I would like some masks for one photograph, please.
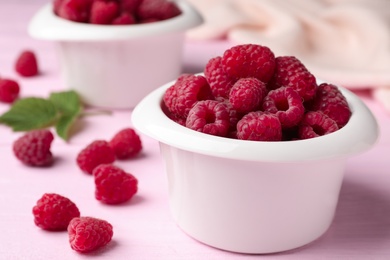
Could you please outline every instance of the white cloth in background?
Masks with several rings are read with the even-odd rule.
[[[390,1],[386,0],[188,0],[201,12],[205,19],[205,24],[189,31],[188,35],[189,39],[206,40],[225,38],[237,44],[246,43],[255,43],[267,46],[278,56],[283,55],[293,55],[300,59],[314,75],[331,83],[339,84],[352,89],[370,88],[373,92],[373,97],[383,104],[386,109],[390,112]]]

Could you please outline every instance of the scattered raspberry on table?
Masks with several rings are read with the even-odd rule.
[[[24,50],[19,56],[16,61],[15,66],[15,71],[20,75],[24,77],[30,77],[35,76],[39,74],[39,70],[37,58],[34,52],[30,50]]]
[[[123,160],[124,159],[128,159],[134,157],[138,154],[139,154],[142,149],[142,144],[141,140],[139,136],[135,131],[134,129],[130,128],[125,128],[116,133],[113,138],[109,141],[109,145],[110,145],[115,154],[117,159]]]
[[[113,236],[113,229],[112,225],[108,222],[104,220],[96,218],[90,217],[76,217],[71,220],[69,224],[67,229],[69,237],[69,242],[72,249],[78,252],[83,253],[87,253],[93,251],[106,245],[110,242]]]
[[[87,173],[91,174],[94,168],[101,164],[109,164],[115,162],[115,153],[111,148],[108,142],[104,140],[95,140],[79,152],[76,159],[77,164],[81,170]]]
[[[67,230],[68,225],[71,220],[76,217],[80,216],[79,210],[75,204],[69,199],[65,197],[58,194],[52,193],[45,193],[37,202],[32,211],[34,216],[34,223],[39,227],[46,230],[57,231],[63,230]]]
[[[123,203],[130,200],[136,193],[138,189],[137,185],[139,181],[131,174],[126,172],[122,169],[116,166],[109,164],[99,165],[93,170],[93,174],[95,183],[95,198],[100,201],[106,204],[118,204]]]
[[[32,166],[48,166],[52,164],[53,160],[53,156],[51,150],[51,144],[54,138],[53,134],[49,130],[45,129],[39,130],[33,130],[24,134],[13,143],[13,151],[16,157],[22,162],[27,165]]]
[[[19,96],[20,88],[19,84],[15,81],[10,79],[0,78],[0,102],[9,103],[13,103]]]

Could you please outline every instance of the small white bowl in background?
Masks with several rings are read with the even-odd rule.
[[[161,109],[162,98],[165,90],[174,83],[170,82],[149,94],[136,106],[132,113],[132,123],[137,130],[159,141],[168,179],[170,204],[173,217],[179,227],[190,236],[208,245],[233,252],[257,254],[279,252],[299,247],[318,239],[329,227],[333,219],[338,200],[347,159],[351,156],[362,152],[373,146],[379,135],[378,125],[372,113],[358,97],[344,88],[339,88],[347,100],[352,112],[350,120],[342,129],[327,135],[306,140],[271,142],[245,141],[214,136],[194,131],[178,124],[167,117]]]
[[[56,16],[53,12],[51,3],[44,6],[35,14],[29,25],[28,32],[34,38],[56,42],[58,46],[58,54],[65,83],[68,88],[76,90],[87,105],[102,107],[131,109],[147,94],[159,86],[176,78],[182,71],[182,50],[186,30],[199,25],[203,22],[202,18],[196,10],[184,0],[175,1],[182,12],[179,16],[162,21],[144,24],[126,25],[98,25],[73,22]]]

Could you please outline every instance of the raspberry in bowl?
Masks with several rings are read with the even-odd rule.
[[[163,0],[145,0],[133,1],[125,0],[115,1],[57,0],[43,6],[32,19],[29,25],[28,32],[34,38],[53,41],[58,45],[58,55],[65,87],[77,90],[85,104],[99,107],[131,109],[147,94],[162,84],[174,79],[181,73],[181,59],[185,31],[201,24],[203,20],[197,10],[184,0],[175,1]],[[137,13],[125,10],[138,9]]]
[[[286,81],[277,87],[278,64],[272,69],[273,77],[255,76],[257,70],[252,68],[263,64],[253,64],[243,72],[234,68],[234,79],[224,68],[220,58],[213,58],[213,64],[206,66],[204,74],[185,75],[156,89],[142,100],[132,112],[132,123],[137,130],[159,142],[169,185],[169,201],[173,218],[179,227],[190,236],[206,244],[220,249],[241,253],[259,254],[280,252],[306,245],[323,235],[332,223],[348,158],[371,148],[375,143],[379,134],[377,122],[368,108],[355,94],[344,88],[315,79],[314,83],[300,68],[294,71],[307,76],[295,76],[308,79],[303,88]],[[242,78],[255,78],[264,77],[260,81],[267,85],[267,94],[263,93],[263,86],[254,79],[239,83],[244,85],[254,81],[261,91],[248,91],[255,94],[257,100],[260,95],[263,101],[261,106],[247,106],[245,111],[238,112],[232,108],[229,97],[233,93],[235,100],[240,89],[233,90],[233,85]],[[284,106],[294,107],[295,112],[283,113],[273,112],[273,102],[281,97],[288,97]],[[339,124],[327,114],[334,106],[338,108]],[[299,99],[304,109],[296,103],[296,94],[307,97]],[[315,102],[317,95],[321,97],[327,93],[327,97]],[[326,108],[328,112],[318,111],[317,106]],[[350,113],[341,114],[346,105]],[[319,104],[324,100],[330,100],[326,106]],[[332,91],[337,90],[345,100]],[[204,78],[211,87],[212,96]],[[223,82],[213,83],[216,78]],[[290,84],[297,89],[292,92]],[[329,87],[329,92],[320,90]],[[279,111],[288,109],[279,107]],[[297,130],[299,125],[304,130]],[[313,125],[320,124],[323,128]]]

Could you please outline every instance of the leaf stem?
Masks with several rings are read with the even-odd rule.
[[[107,109],[95,109],[97,110],[93,109],[95,110],[87,110],[87,111],[85,110],[78,115],[81,117],[89,116],[100,115],[111,115],[112,113],[112,111]]]

